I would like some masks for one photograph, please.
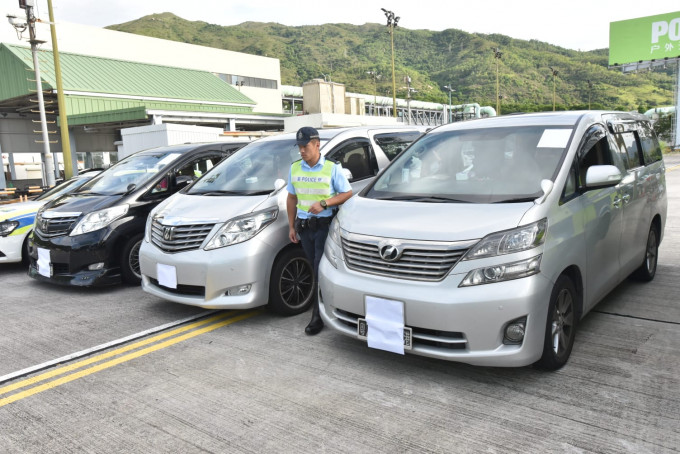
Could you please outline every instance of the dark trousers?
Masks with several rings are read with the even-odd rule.
[[[329,227],[328,225],[318,225],[316,229],[307,228],[303,229],[299,232],[300,242],[308,259],[313,266],[315,281],[318,281],[318,270],[320,261],[324,251],[325,242],[328,235]]]

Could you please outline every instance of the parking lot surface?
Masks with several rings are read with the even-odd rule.
[[[565,367],[551,374],[533,369],[483,368],[370,349],[365,344],[327,329],[313,338],[303,334],[310,313],[284,319],[265,310],[215,312],[169,303],[128,286],[92,290],[57,287],[31,280],[21,265],[6,265],[0,268],[0,424],[0,452],[19,453],[87,452],[102,453],[287,452],[586,453],[677,453],[680,449],[680,195],[680,155],[666,155],[669,210],[656,278],[648,284],[627,280],[604,299],[580,324],[571,358]]]

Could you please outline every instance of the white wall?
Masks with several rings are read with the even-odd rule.
[[[119,152],[118,156],[119,160],[136,152],[156,147],[186,143],[210,142],[215,141],[229,141],[234,139],[222,136],[223,129],[218,128],[177,124],[161,124],[159,125],[152,125],[130,128],[121,129],[122,140],[123,144],[118,148]]]
[[[241,88],[242,93],[257,103],[253,111],[260,113],[281,113],[281,96],[280,63],[278,59],[183,43],[65,22],[59,22],[57,17],[57,34],[59,51],[116,59],[229,74],[277,80],[278,89],[265,89],[245,86]],[[9,13],[25,19],[25,12],[18,7],[14,9],[4,4],[0,9],[0,15],[4,22],[0,27],[0,42],[29,46],[27,41],[19,41],[13,28],[4,18]],[[36,23],[36,34],[38,39],[48,41],[40,47],[51,51],[51,37],[49,23]],[[23,35],[28,36],[28,30]],[[10,0],[17,4],[16,0]]]

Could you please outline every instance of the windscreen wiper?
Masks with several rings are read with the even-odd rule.
[[[214,191],[196,192],[192,192],[187,194],[190,195],[204,195],[211,196],[232,195],[244,195],[244,192],[240,191],[217,190],[216,190],[212,190]]]
[[[492,203],[519,203],[532,202],[536,200],[538,196],[534,196],[532,197],[522,197],[505,199],[494,202]]]
[[[471,203],[468,201],[445,196],[427,195],[428,196],[420,195],[405,195],[403,196],[381,197],[376,198],[379,200],[411,201],[421,202],[442,203]]]

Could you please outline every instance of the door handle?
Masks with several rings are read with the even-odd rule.
[[[621,206],[621,198],[617,197],[612,202],[613,207],[618,208],[622,207]]]

